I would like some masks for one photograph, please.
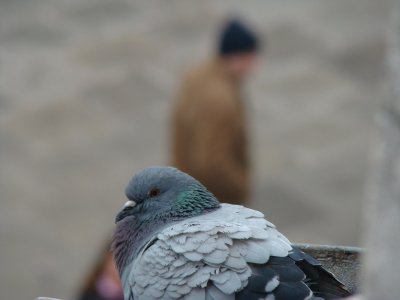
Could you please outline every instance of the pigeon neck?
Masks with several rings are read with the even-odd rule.
[[[194,215],[190,216],[184,214],[179,217],[175,216],[169,219],[162,219],[156,222],[153,221],[150,225],[138,220],[134,216],[127,217],[118,223],[113,237],[112,248],[116,265],[121,277],[125,268],[139,253],[149,240],[153,237],[165,227],[194,216],[208,213],[219,208],[219,204],[217,206],[204,209]]]
[[[138,254],[149,240],[157,234],[162,228],[175,222],[174,220],[168,220],[170,221],[162,220],[148,224],[144,224],[133,217],[127,217],[118,224],[114,234],[112,244],[112,250],[117,268],[121,276],[125,268]]]
[[[193,185],[191,188],[184,191],[179,194],[177,200],[172,208],[172,212],[181,217],[192,217],[200,215],[214,210],[220,207],[220,204],[213,194],[206,189],[200,185]]]

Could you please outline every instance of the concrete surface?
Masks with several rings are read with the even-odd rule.
[[[360,214],[373,112],[382,96],[384,40],[390,6],[390,0],[292,1],[174,1],[80,0],[38,1],[6,0],[0,2],[0,232],[1,252],[0,290],[4,299],[32,299],[40,295],[67,299],[71,297],[113,226],[114,215],[124,201],[123,190],[131,175],[141,167],[168,162],[168,115],[180,74],[191,64],[205,57],[212,49],[211,42],[217,26],[226,15],[237,13],[254,24],[269,41],[259,74],[248,84],[249,112],[252,116],[252,141],[254,172],[254,199],[252,206],[263,211],[294,242],[357,245],[361,231]]]

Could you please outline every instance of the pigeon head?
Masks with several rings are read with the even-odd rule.
[[[219,207],[219,202],[202,184],[187,174],[172,167],[149,167],[136,174],[131,180],[126,188],[125,193],[128,199],[123,208],[118,214],[116,218],[116,223],[128,218],[134,219],[136,223],[157,222],[166,223],[169,219],[171,221],[194,216],[213,210]]]
[[[150,167],[141,171],[134,176],[128,184],[125,191],[128,200],[116,217],[116,229],[113,236],[112,248],[116,264],[121,276],[127,266],[142,248],[151,238],[158,231],[165,226],[184,219],[200,215],[214,210],[220,207],[218,200],[199,182],[190,176],[172,167]]]

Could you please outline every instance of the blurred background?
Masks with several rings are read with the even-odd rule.
[[[123,191],[132,174],[145,166],[169,163],[171,106],[182,74],[190,66],[212,54],[218,27],[227,16],[238,15],[254,27],[269,46],[261,54],[261,67],[247,87],[251,133],[252,182],[253,196],[249,206],[261,210],[292,241],[299,242],[359,245],[361,229],[361,211],[373,115],[384,92],[383,85],[385,38],[391,4],[390,0],[282,1],[215,1],[41,0],[34,1],[2,0],[0,4],[0,235],[0,287],[3,299],[31,299],[40,295],[71,299],[113,229],[115,215],[125,201]]]

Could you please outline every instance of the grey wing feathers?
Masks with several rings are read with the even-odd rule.
[[[244,299],[248,300],[257,299],[312,299],[312,292],[305,282],[307,273],[298,264],[306,260],[300,254],[293,250],[288,240],[276,230],[274,225],[265,220],[262,213],[236,205],[222,204],[219,210],[180,222],[165,228],[157,235],[157,239],[133,260],[131,265],[123,275],[124,290],[129,290],[131,294],[128,299],[162,299]]]
[[[183,221],[165,228],[157,236],[157,240],[134,260],[122,276],[124,289],[131,290],[136,299],[144,298],[161,299],[176,299],[184,297],[189,298],[196,293],[196,299],[205,290],[204,296],[210,299],[224,295],[231,295],[245,287],[251,274],[250,263],[266,263],[271,255],[278,256],[287,256],[291,248],[289,241],[275,229],[274,225],[265,220],[262,213],[236,205],[223,204],[217,211]]]
[[[249,279],[248,285],[241,291],[237,295],[236,299],[245,299],[243,300],[258,299],[290,300],[294,299],[298,300],[303,299],[311,299],[312,293],[311,291],[303,281],[306,277],[300,268],[296,265],[294,260],[287,256],[288,257],[271,257],[267,263],[262,265],[252,265],[252,275]]]
[[[249,279],[248,285],[236,295],[236,299],[243,299],[247,300],[256,299],[295,300],[305,299],[316,300],[329,300],[347,297],[350,293],[343,284],[338,281],[334,276],[322,267],[320,262],[294,247],[287,257],[271,257],[267,263],[262,265],[252,264],[252,275]]]

